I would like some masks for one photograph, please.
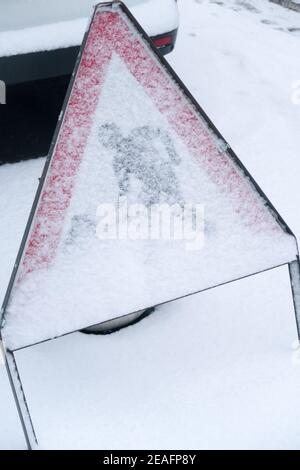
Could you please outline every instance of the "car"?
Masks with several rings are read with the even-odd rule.
[[[88,19],[96,0],[0,0],[0,78],[8,85],[69,74],[72,72],[74,65],[85,30]],[[178,9],[176,0],[125,0],[124,2],[129,8],[163,54],[167,54],[173,50],[176,38],[178,25]]]
[[[47,154],[53,134],[86,27],[96,1],[92,0],[0,0],[0,80],[6,84],[6,106],[1,107],[0,123],[1,135],[0,162],[17,161]],[[177,34],[179,18],[177,0],[124,0],[124,2],[151,38],[162,54],[170,53],[174,48]]]

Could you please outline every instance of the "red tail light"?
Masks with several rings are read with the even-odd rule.
[[[153,39],[153,41],[156,47],[162,47],[171,45],[173,41],[173,37],[171,35],[167,35],[167,36],[156,38]]]

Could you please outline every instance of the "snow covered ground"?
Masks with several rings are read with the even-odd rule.
[[[296,332],[287,269],[277,270],[168,305],[140,324],[109,337],[92,337],[78,334],[17,354],[28,400],[43,448],[66,448],[300,448],[300,409],[297,398],[300,381],[300,351],[295,348]],[[299,183],[300,113],[296,90],[300,77],[299,51],[300,41],[300,15],[263,0],[235,0],[219,1],[183,0],[181,4],[181,28],[176,50],[168,59],[294,231],[300,238],[300,220],[297,216],[300,199]],[[3,295],[43,164],[41,160],[0,167],[1,260],[0,291]],[[24,441],[3,367],[0,367],[1,394],[0,407],[0,448],[24,448]]]

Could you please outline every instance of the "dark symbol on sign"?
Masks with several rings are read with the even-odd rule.
[[[107,123],[99,127],[99,137],[103,146],[114,151],[113,162],[113,168],[118,181],[120,196],[124,196],[129,192],[131,184],[131,176],[133,176],[142,183],[141,195],[142,201],[147,207],[161,202],[172,204],[178,203],[183,205],[183,199],[174,167],[179,165],[181,160],[168,133],[158,127],[144,126],[134,128],[127,137],[123,135],[120,129],[115,123]],[[160,147],[164,150],[160,153]]]
[[[66,241],[66,245],[70,245],[74,243],[74,241],[80,238],[84,241],[88,237],[91,235],[94,235],[96,229],[96,225],[94,221],[86,214],[80,214],[72,216],[71,224],[71,228],[68,233],[68,236]]]

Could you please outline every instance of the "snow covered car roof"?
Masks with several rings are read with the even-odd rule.
[[[92,12],[95,0],[51,0],[51,3],[47,0],[0,0],[0,57],[8,56],[32,52],[53,50],[77,45],[81,43],[88,22],[88,18]],[[123,0],[146,31],[149,36],[156,36],[177,29],[178,25],[178,10],[175,0]]]

